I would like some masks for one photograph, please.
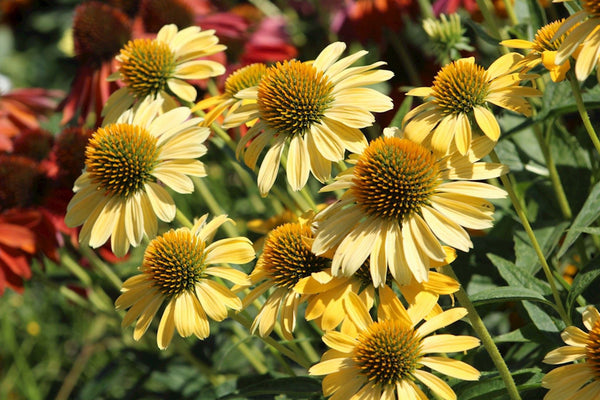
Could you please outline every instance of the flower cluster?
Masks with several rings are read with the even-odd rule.
[[[416,9],[411,1],[347,1],[335,21],[321,20],[343,37],[357,36],[361,49],[333,40],[303,60],[292,44],[308,39],[297,32],[286,33],[285,24],[305,11],[301,5],[285,16],[274,3],[259,2],[226,12],[203,0],[90,1],[74,8],[72,51],[79,66],[69,94],[56,106],[60,92],[26,89],[0,94],[0,296],[8,288],[21,293],[35,263],[43,271],[46,259],[64,265],[95,291],[91,276],[101,273],[121,291],[114,301],[123,328],[133,325],[133,340],[138,341],[155,327],[157,348],[165,351],[178,336],[207,339],[216,328],[233,334],[242,352],[252,334],[305,369],[331,400],[459,398],[460,387],[487,375],[468,363],[475,361],[473,350],[484,344],[512,400],[519,400],[518,387],[475,308],[491,299],[472,304],[451,265],[482,256],[476,236],[488,234],[500,212],[512,219],[503,199],[510,197],[550,284],[538,283],[536,265],[522,272],[523,258],[501,262],[500,275],[510,284],[523,279],[523,294],[504,287],[497,298],[551,303],[545,295],[552,291],[555,309],[564,323],[561,337],[567,345],[549,352],[543,362],[564,365],[539,378],[537,390],[548,389],[545,400],[598,398],[600,394],[600,313],[580,296],[593,273],[571,281],[575,290],[562,297],[544,255],[562,239],[564,253],[582,232],[597,235],[597,184],[565,236],[539,246],[509,172],[494,150],[521,140],[509,135],[527,129],[537,136],[548,170],[529,164],[522,169],[548,172],[554,189],[560,185],[544,129],[553,130],[554,112],[577,109],[598,152],[600,145],[580,92],[571,99],[548,99],[544,87],[568,79],[574,92],[600,63],[600,7],[597,0],[582,0],[582,10],[540,27],[529,40],[518,29],[498,31],[503,55],[480,64],[457,14],[426,20],[423,25],[440,68],[426,87],[418,72],[405,63],[411,86],[401,84],[405,71],[365,50],[374,31],[381,55],[393,48],[404,59],[408,49],[393,35],[422,27],[407,20]],[[230,183],[248,190],[248,197],[234,204],[212,190]],[[474,2],[437,2],[428,15],[463,6],[475,13]],[[505,340],[529,340],[523,321],[512,322]],[[63,114],[49,124],[63,127],[56,136],[44,129],[45,117],[54,107]],[[110,252],[109,262],[131,256],[130,263],[113,271],[94,251]],[[569,323],[574,302],[582,304],[584,331]],[[106,312],[107,293],[93,293],[89,303]],[[557,196],[565,220],[573,218],[565,195]],[[589,180],[598,182],[596,153],[584,161],[595,168]],[[243,337],[237,325],[210,326],[230,318],[247,329]],[[270,218],[264,223],[250,215],[252,206]],[[212,384],[223,380],[202,364]],[[510,1],[505,4],[508,19],[515,18]],[[544,115],[541,105],[561,103]],[[579,241],[583,259],[591,247]],[[526,55],[507,51],[506,47],[527,50]],[[534,307],[525,307],[535,325]],[[261,361],[249,359],[261,374]],[[567,292],[572,285],[557,278]],[[76,296],[61,282],[60,290]],[[395,104],[401,90],[405,102]],[[468,317],[471,325],[458,323]]]

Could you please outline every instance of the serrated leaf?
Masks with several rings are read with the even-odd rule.
[[[527,300],[542,303],[554,307],[554,304],[546,299],[539,293],[531,289],[507,286],[504,286],[476,293],[470,296],[472,303],[477,306],[492,303],[500,303],[512,301],[523,301]]]
[[[577,274],[574,279],[568,294],[566,302],[567,311],[571,316],[572,309],[578,296],[582,294],[586,289],[600,277],[600,256],[598,256],[593,259],[584,267],[582,271]]]
[[[511,287],[525,287],[543,295],[550,295],[551,291],[550,287],[546,282],[534,277],[532,274],[507,260],[494,254],[488,253],[487,256],[498,270],[500,274]]]
[[[567,233],[563,243],[558,252],[557,257],[561,257],[579,237],[582,229],[587,227],[596,221],[600,216],[600,181],[594,185],[583,206],[579,213],[575,218],[570,228]]]

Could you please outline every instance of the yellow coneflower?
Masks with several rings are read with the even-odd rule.
[[[360,152],[367,146],[367,141],[359,129],[372,125],[374,121],[373,112],[385,112],[393,107],[391,99],[379,92],[366,86],[386,81],[393,76],[392,72],[377,69],[383,62],[357,67],[349,67],[368,52],[361,51],[347,57],[339,59],[346,47],[344,43],[336,42],[325,48],[313,62],[301,62],[296,60],[280,62],[268,69],[257,86],[240,92],[237,97],[254,101],[240,108],[235,118],[229,118],[229,124],[239,124],[256,118],[260,119],[238,143],[237,152],[238,157],[244,156],[244,162],[253,169],[264,147],[270,146],[260,166],[258,174],[258,186],[262,195],[266,195],[275,181],[283,152],[287,147],[287,180],[293,190],[300,190],[306,183],[311,172],[322,183],[329,177],[332,163],[343,159],[345,150]]]
[[[505,191],[489,184],[470,181],[488,179],[506,173],[509,169],[501,164],[475,162],[491,152],[494,143],[484,136],[477,138],[465,156],[455,152],[446,157],[438,158],[428,148],[404,138],[397,128],[387,128],[382,137],[373,141],[365,151],[350,160],[356,165],[337,175],[335,182],[325,187],[320,191],[346,190],[340,199],[314,217],[317,227],[312,249],[318,256],[335,249],[332,262],[332,274],[352,275],[370,255],[370,274],[375,286],[381,286],[388,270],[400,284],[408,284],[413,276],[417,282],[427,281],[429,267],[432,262],[442,262],[446,256],[441,243],[466,252],[473,246],[466,229],[485,229],[492,226],[494,206],[483,198],[502,198],[507,195]]]
[[[419,382],[443,399],[456,399],[456,394],[444,380],[425,370],[425,367],[452,377],[465,380],[479,380],[480,372],[464,362],[443,356],[431,356],[432,353],[462,352],[478,346],[480,341],[475,337],[444,334],[428,335],[457,321],[467,314],[464,308],[449,309],[421,324],[421,320],[430,312],[436,303],[432,297],[426,297],[406,310],[390,288],[384,286],[380,293],[385,300],[378,309],[378,319],[374,322],[365,306],[356,294],[351,293],[344,303],[346,312],[356,328],[347,324],[342,332],[330,331],[324,334],[323,340],[330,349],[322,356],[322,361],[309,369],[310,375],[327,375],[323,381],[323,394],[332,400],[365,399],[393,400],[398,399],[424,399],[428,398],[419,386]]]
[[[262,63],[254,63],[241,68],[235,71],[229,76],[225,82],[223,94],[205,99],[199,102],[192,108],[192,112],[212,108],[204,117],[204,125],[209,126],[221,115],[227,110],[223,124],[224,129],[232,128],[241,125],[244,121],[245,117],[240,118],[235,114],[239,107],[253,100],[244,100],[236,97],[240,91],[259,85],[260,80],[267,70],[267,66]],[[233,123],[229,122],[232,118],[236,121]]]
[[[546,356],[543,361],[548,364],[563,364],[578,360],[582,362],[556,368],[545,375],[542,381],[542,386],[549,389],[543,400],[568,399],[595,399],[600,398],[600,315],[594,306],[587,306],[583,313],[583,324],[588,329],[587,333],[574,326],[567,327],[561,334],[561,338],[567,345],[551,351]]]
[[[250,241],[243,237],[223,239],[212,242],[216,230],[224,223],[231,220],[224,215],[219,216],[207,223],[208,213],[196,221],[192,229],[184,228],[169,231],[151,241],[146,250],[140,268],[141,273],[130,278],[123,283],[122,293],[115,302],[116,309],[128,309],[121,324],[125,327],[137,320],[133,336],[136,341],[143,336],[163,302],[167,302],[158,327],[157,342],[159,348],[164,349],[168,346],[176,329],[181,336],[186,337],[193,334],[202,339],[209,335],[209,324],[207,316],[216,321],[221,321],[227,317],[227,307],[239,311],[242,307],[241,300],[229,289],[223,285],[212,280],[211,277],[223,278],[237,285],[249,285],[250,281],[245,273],[227,266],[215,266],[224,263],[244,264],[254,259],[255,254]]]
[[[499,43],[507,47],[532,50],[523,59],[516,64],[516,67],[522,67],[527,71],[535,67],[541,63],[545,68],[549,70],[551,78],[555,83],[564,80],[567,72],[570,68],[570,64],[569,60],[558,66],[555,62],[557,51],[567,35],[564,34],[555,40],[552,39],[561,25],[565,20],[563,19],[550,23],[540,28],[536,33],[534,40],[530,41],[518,39],[505,40]]]
[[[135,110],[128,110],[114,123],[99,128],[92,136],[86,149],[85,169],[74,185],[75,194],[68,205],[64,223],[71,227],[83,225],[79,235],[79,241],[95,248],[101,246],[111,237],[111,246],[114,253],[119,256],[126,255],[130,245],[137,246],[145,235],[152,239],[157,233],[157,218],[166,222],[172,221],[176,213],[175,203],[163,186],[167,186],[179,193],[191,193],[194,189],[190,176],[206,176],[204,165],[197,159],[207,152],[204,142],[210,133],[208,128],[198,126],[200,118],[188,119],[191,110],[182,106],[159,116],[162,100],[146,100],[141,102]]]
[[[313,276],[321,274],[330,264],[330,259],[314,255],[304,240],[313,237],[309,224],[305,221],[282,224],[271,231],[265,241],[263,252],[259,258],[250,278],[253,284],[261,283],[244,297],[244,308],[270,289],[275,288],[261,308],[251,327],[252,332],[258,331],[261,336],[266,336],[272,331],[279,316],[284,336],[288,339],[292,340],[292,333],[295,328],[297,310],[302,298],[302,294],[295,290],[296,285]]]
[[[114,92],[109,98],[103,110],[105,122],[110,123],[114,121],[137,100],[141,100],[147,97],[162,97],[165,101],[165,106],[167,110],[176,106],[176,102],[171,95],[188,102],[196,101],[196,89],[185,80],[204,79],[223,74],[225,70],[224,66],[215,61],[198,59],[224,50],[225,46],[218,44],[218,39],[214,34],[214,30],[201,31],[199,27],[194,26],[178,31],[176,25],[170,24],[163,27],[158,33],[155,39],[135,39],[127,43],[116,58],[118,62],[118,71],[109,78],[122,80],[125,86]]]
[[[330,269],[325,270],[324,273],[318,275],[318,279],[311,277],[300,282],[295,286],[295,290],[308,297],[305,315],[306,321],[314,320],[321,329],[325,331],[334,329],[347,318],[343,306],[344,302],[351,292],[359,296],[368,309],[372,308],[376,297],[379,296],[379,287],[374,286],[370,271],[370,261],[368,257],[358,270],[351,277],[333,276]],[[429,281],[419,283],[413,278],[407,285],[399,285],[388,272],[383,284],[392,287],[394,282],[409,305],[415,304],[417,297],[420,293],[426,292],[438,299],[440,295],[449,295],[455,293],[460,287],[459,283],[447,276],[434,271],[429,271]],[[448,247],[443,247],[448,256],[442,263],[431,265],[432,268],[451,263],[456,257],[456,251]],[[441,312],[441,308],[437,306],[432,310],[436,313]]]
[[[499,58],[486,70],[475,64],[473,57],[458,60],[444,66],[437,74],[431,87],[421,87],[410,90],[406,95],[423,97],[426,101],[405,115],[403,122],[406,138],[418,143],[429,140],[434,150],[440,154],[446,154],[456,148],[463,155],[467,153],[472,141],[472,130],[471,121],[474,120],[483,133],[493,141],[497,141],[500,135],[500,127],[489,107],[492,104],[530,117],[532,110],[531,105],[527,102],[526,97],[541,96],[541,92],[534,88],[519,86],[520,82],[532,79],[536,75],[525,75],[514,71],[516,63],[521,61],[524,56],[514,53],[509,53]]]
[[[574,52],[578,51],[577,59],[575,67],[575,75],[579,81],[583,81],[589,76],[593,69],[598,63],[600,56],[600,2],[597,0],[582,0],[581,3],[583,9],[575,13],[566,19],[557,31],[554,37],[555,40],[565,34],[567,35],[557,52],[555,59],[555,64],[561,64],[566,61]],[[600,69],[597,73],[600,81]]]

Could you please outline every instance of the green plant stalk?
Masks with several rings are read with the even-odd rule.
[[[512,0],[503,0],[504,6],[505,4],[505,9],[506,11],[512,26],[515,26],[519,24],[519,22],[514,10],[513,3],[512,5]]]
[[[517,214],[526,232],[542,266],[547,280],[550,285],[556,306],[561,318],[567,326],[571,325],[571,321],[566,312],[555,283],[552,273],[537,239],[529,222],[525,212],[514,190],[508,175],[501,175],[500,178],[504,186],[504,188],[508,193]],[[491,151],[490,157],[494,163],[501,163],[494,149]]]
[[[234,343],[238,348],[239,350],[255,369],[259,374],[264,374],[268,373],[269,369],[260,359],[261,354],[257,352],[257,349],[250,349],[244,342],[245,339],[249,337],[248,333],[239,327],[240,326],[232,323],[232,328],[235,336]]]
[[[567,74],[568,79],[571,85],[573,94],[575,99],[578,111],[580,115],[585,128],[597,151],[600,155],[600,141],[592,125],[590,120],[589,115],[585,107],[582,96],[579,83],[571,69]]]
[[[223,214],[226,214],[220,205],[215,198],[203,179],[194,177],[192,179],[196,188],[206,203],[211,212],[215,216]],[[230,224],[224,224],[223,228],[229,237],[236,237],[240,235],[238,231],[234,224],[228,223]]]
[[[572,217],[572,212],[569,204],[555,164],[548,143],[537,125],[534,125],[534,131],[539,145],[542,151],[549,173],[550,178],[561,212],[566,220],[570,220]],[[553,125],[550,123],[549,127]]]
[[[556,280],[568,291],[571,289],[571,284],[568,283],[561,275],[558,271],[553,271],[553,274]],[[579,305],[579,306],[583,307],[587,305],[587,303],[585,299],[582,295],[579,295],[576,299],[576,300]]]
[[[472,326],[492,360],[497,369],[504,384],[511,400],[520,400],[521,398],[515,383],[507,366],[494,341],[473,304],[470,300],[466,292],[462,286],[455,294],[459,302],[468,312],[468,317]],[[459,281],[450,264],[442,267],[445,274]]]
[[[27,361],[23,347],[26,345],[24,341],[20,346],[17,340],[13,324],[7,319],[11,318],[6,314],[3,319],[2,324],[2,346],[6,349],[13,349],[12,354],[14,363],[17,367],[19,372],[19,379],[23,385],[22,389],[26,398],[33,400],[42,399],[43,397],[32,369]]]
[[[429,18],[430,19],[435,19],[435,15],[434,15],[431,3],[429,0],[418,0],[419,9],[420,9],[422,18],[425,19]]]
[[[269,336],[263,337],[257,336],[267,344],[271,346],[284,355],[293,361],[297,363],[306,369],[310,368],[312,364],[307,360],[293,352],[286,347]],[[251,327],[251,322],[247,318],[240,314],[234,311],[230,311],[228,316],[243,326],[249,331]]]
[[[92,280],[89,274],[80,266],[78,262],[73,259],[72,255],[64,251],[61,255],[61,264],[66,267],[69,271],[79,279],[84,286],[88,287],[92,287]]]
[[[296,333],[296,336],[299,341],[300,346],[303,350],[310,361],[315,363],[319,361],[321,357],[316,351],[310,342],[310,338],[306,336],[305,332],[300,331]]]
[[[97,345],[85,344],[75,359],[72,367],[63,381],[58,393],[55,398],[55,400],[67,400],[84,370],[85,367],[91,357],[96,350]]]
[[[179,208],[177,208],[176,211],[175,221],[177,221],[180,225],[189,229],[193,228],[193,223],[181,212]]]
[[[122,286],[122,281],[112,268],[103,261],[97,255],[91,248],[87,247],[82,247],[80,250],[82,255],[90,262],[92,266],[103,274],[111,283],[114,287],[120,290]]]
[[[489,0],[476,0],[479,10],[481,11],[484,18],[484,22],[491,34],[500,40],[507,39],[506,35],[503,35],[498,26],[494,14],[491,9]],[[499,46],[501,54],[509,54],[509,49],[504,46]]]

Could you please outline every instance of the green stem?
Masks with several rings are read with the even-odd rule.
[[[266,374],[269,370],[267,366],[261,361],[262,354],[257,351],[257,349],[250,349],[244,341],[250,336],[246,331],[242,329],[236,324],[231,324],[235,336],[234,343],[238,348],[239,350],[250,363],[256,370],[260,374]]]
[[[111,283],[114,287],[120,290],[123,282],[110,266],[105,263],[93,250],[88,247],[82,247],[80,250],[82,254],[90,263],[94,268],[102,273]]]
[[[585,128],[596,149],[599,154],[600,152],[600,141],[592,125],[587,111],[584,104],[579,84],[573,72],[570,70],[567,74],[568,79],[571,85],[573,94],[575,99],[578,111],[580,115]]]
[[[572,212],[569,204],[561,181],[553,159],[549,145],[547,141],[540,130],[538,125],[534,125],[534,131],[539,145],[542,151],[549,174],[552,185],[563,216],[566,220],[570,220],[572,217]],[[547,126],[551,127],[552,123]],[[546,135],[547,139],[550,135]]]
[[[468,317],[473,328],[482,342],[483,345],[490,356],[500,375],[506,387],[508,393],[511,400],[520,400],[521,398],[515,383],[507,366],[494,341],[473,304],[470,300],[467,293],[462,286],[455,294],[459,302],[468,312]],[[445,274],[459,281],[450,264],[442,267]]]
[[[489,0],[475,0],[484,18],[485,24],[490,32],[494,36],[499,40],[507,39],[506,35],[503,35],[498,27],[494,14],[491,9],[490,2]],[[510,50],[504,46],[500,46],[500,50],[503,54],[507,54]]]
[[[515,26],[519,24],[519,22],[515,13],[514,8],[512,2],[512,0],[503,0],[505,7],[506,11],[512,26]]]
[[[558,271],[554,271],[554,274],[553,272],[555,278],[567,292],[571,289],[571,284],[568,283],[561,275]],[[587,304],[586,300],[585,299],[582,295],[579,295],[576,299],[577,303],[582,307],[586,306]]]
[[[66,267],[69,271],[79,279],[84,286],[88,287],[92,287],[92,280],[90,276],[69,253],[63,252],[61,256],[61,264]]]
[[[315,363],[318,362],[321,357],[316,351],[310,341],[310,337],[309,339],[303,331],[296,332],[296,336],[299,341],[300,346],[305,353],[309,360]]]
[[[220,215],[225,213],[215,198],[203,179],[199,178],[192,178],[194,185],[204,200],[214,216]],[[224,224],[223,228],[229,237],[236,237],[240,235],[236,228],[234,224]]]
[[[435,16],[432,9],[431,2],[428,0],[418,0],[419,9],[420,9],[422,18],[425,19],[429,18],[430,19],[435,19]]]
[[[299,356],[269,336],[262,337],[258,336],[262,340],[293,361],[297,363],[306,369],[310,368],[312,364],[308,361]],[[250,330],[252,324],[248,319],[241,314],[231,311],[228,316],[239,323],[247,329]]]
[[[193,223],[181,212],[179,208],[176,209],[176,213],[175,220],[182,226],[190,229],[193,227]]]
[[[571,321],[566,312],[554,280],[552,273],[537,239],[529,222],[526,214],[515,192],[512,184],[510,180],[510,176],[502,175],[500,178],[504,186],[504,188],[508,193],[516,212],[519,217],[524,228],[536,253],[541,264],[547,280],[550,284],[555,303],[561,318],[567,326],[571,325]],[[500,161],[494,150],[491,151],[490,156],[493,162],[500,163]]]

